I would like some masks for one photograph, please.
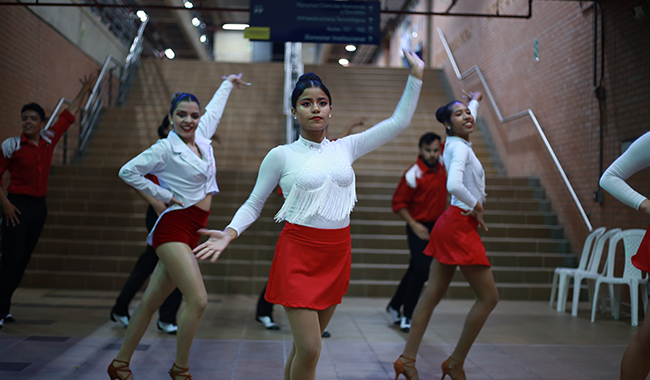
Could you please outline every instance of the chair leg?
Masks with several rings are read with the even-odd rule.
[[[643,303],[643,313],[644,311],[644,314],[648,307],[648,287],[645,285],[643,285],[641,294]],[[645,313],[644,315],[644,319],[646,317]]]
[[[594,289],[594,293],[592,305],[591,316],[591,322],[594,323],[598,302],[598,297],[600,285],[601,284],[599,280],[597,280]]]
[[[556,312],[566,312],[566,303],[568,296],[568,292],[569,282],[567,274],[562,271],[559,275],[559,280],[557,300],[557,305]]]
[[[631,281],[627,284],[629,285],[630,294],[631,316],[631,326],[638,326],[638,288],[639,284],[635,281]]]
[[[614,294],[612,308],[612,314],[615,320],[621,319],[620,318],[620,285],[618,286],[614,286]]]
[[[582,278],[577,275],[574,277],[573,290],[572,312],[571,314],[572,316],[577,317],[578,313],[578,306],[580,295]]]
[[[552,282],[551,295],[550,293],[549,307],[553,309],[553,304],[555,296],[556,296],[558,281],[559,274],[558,271],[555,271]],[[558,298],[558,302],[559,300],[559,293],[557,294]]]

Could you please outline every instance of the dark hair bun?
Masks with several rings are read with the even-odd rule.
[[[298,82],[305,81],[316,81],[322,83],[322,81],[319,76],[312,72],[311,72],[303,74],[299,77]]]
[[[440,107],[436,112],[436,118],[439,122],[443,124],[447,121],[448,121],[445,114],[447,111],[448,106],[442,106],[444,107]]]
[[[172,96],[171,101],[170,103],[173,104],[176,100],[178,98],[184,94],[184,92],[180,91],[178,92],[177,92]]]

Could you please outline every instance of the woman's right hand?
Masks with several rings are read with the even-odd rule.
[[[404,56],[408,63],[411,69],[411,75],[421,80],[423,79],[423,74],[425,65],[423,61],[419,57],[416,53],[405,50],[403,50]]]
[[[210,262],[215,262],[233,239],[236,238],[236,233],[232,228],[227,228],[225,231],[202,229],[197,230],[200,234],[210,236],[207,241],[193,249],[193,251],[197,259],[202,260],[210,258]]]
[[[472,210],[461,213],[464,216],[470,216],[474,218],[478,221],[480,227],[482,227],[485,231],[489,231],[483,219],[483,213],[484,209],[480,203],[477,203],[475,207]]]
[[[173,195],[170,201],[169,200],[169,205],[170,207],[175,204],[177,204],[181,206],[182,207],[184,207],[184,204],[177,199],[176,199]]]
[[[242,73],[238,73],[240,74],[232,74],[228,76],[222,76],[222,78],[229,81],[239,89],[243,86],[249,86],[252,84],[247,82],[246,82],[241,79],[242,75]]]

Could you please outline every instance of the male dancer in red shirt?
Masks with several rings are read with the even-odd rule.
[[[16,321],[10,313],[11,299],[23,276],[32,253],[36,246],[47,215],[47,208],[45,199],[54,149],[59,140],[75,120],[74,114],[78,112],[85,96],[91,89],[94,82],[94,77],[83,78],[81,89],[69,107],[61,113],[57,122],[45,131],[46,122],[44,110],[36,103],[28,103],[21,109],[22,127],[23,132],[20,136],[10,137],[3,142],[0,154],[0,198],[4,219],[1,224],[2,234],[2,254],[0,258],[0,328],[7,322]],[[2,187],[2,176],[6,170],[10,172],[10,182],[6,195]]]
[[[428,243],[431,230],[436,220],[445,211],[447,202],[446,179],[446,172],[443,164],[440,160],[442,148],[440,136],[434,133],[427,133],[420,138],[419,145],[419,155],[416,163],[409,168],[401,178],[392,198],[392,210],[408,223],[406,227],[408,245],[411,255],[409,266],[401,281],[395,294],[387,307],[387,311],[391,316],[395,324],[400,324],[400,329],[405,332],[410,331],[411,318],[419,297],[423,285],[427,281],[432,258],[422,254]]]

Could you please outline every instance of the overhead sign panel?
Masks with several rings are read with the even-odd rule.
[[[273,0],[250,0],[250,27],[244,31],[244,37],[252,40],[286,42],[300,42],[354,44],[380,44],[380,1],[339,1]]]

